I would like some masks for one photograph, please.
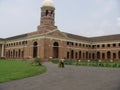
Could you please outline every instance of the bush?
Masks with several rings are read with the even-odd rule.
[[[41,66],[42,65],[41,62],[41,58],[35,58],[33,61],[32,59],[30,63],[32,64],[39,65]]]
[[[5,57],[0,57],[0,59],[5,59]]]

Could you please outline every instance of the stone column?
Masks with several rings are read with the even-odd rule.
[[[2,47],[1,49],[1,43],[0,46],[0,58],[1,56],[1,51]]]
[[[2,44],[1,56],[2,57],[4,57],[4,44]]]

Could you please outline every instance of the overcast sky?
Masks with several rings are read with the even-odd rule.
[[[55,21],[57,26],[60,31],[67,32],[83,36],[91,37],[92,36],[97,36],[115,34],[120,34],[120,0],[53,0],[56,8],[56,17]],[[0,0],[0,38],[4,38],[22,34],[35,31],[37,30],[37,26],[39,25],[40,21],[40,7],[42,3],[43,0]]]

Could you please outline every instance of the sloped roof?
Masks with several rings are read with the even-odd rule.
[[[63,32],[64,33],[70,38],[74,39],[81,40],[89,41],[89,38],[82,36],[77,35],[69,33]]]
[[[16,39],[23,38],[27,36],[27,34],[23,34],[15,36],[7,38],[5,39],[7,40],[12,40]]]
[[[66,34],[68,38],[79,40],[88,41],[96,42],[103,41],[109,41],[120,40],[120,34],[110,35],[105,36],[93,37],[86,37],[73,34],[64,32],[61,32],[65,34]],[[6,39],[0,38],[0,40],[12,40],[22,38],[27,37],[28,34],[23,34],[19,35],[7,38]]]
[[[120,34],[112,35],[103,36],[95,37],[86,37],[77,35],[64,32],[69,38],[77,39],[78,40],[91,41],[97,42],[100,41],[107,41],[120,40]]]
[[[117,35],[110,35],[97,37],[94,37],[88,38],[92,41],[107,41],[120,40],[120,34],[115,34]]]

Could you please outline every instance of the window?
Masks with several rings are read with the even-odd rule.
[[[81,44],[78,45],[81,47]]]
[[[19,42],[19,45],[21,45],[21,42]]]
[[[110,47],[110,44],[107,44],[107,47]]]
[[[103,43],[102,47],[104,48],[105,46]]]
[[[120,48],[120,43],[118,45]]]
[[[88,47],[88,45],[85,46]]]
[[[97,48],[101,47],[99,46],[101,45],[97,45]]]
[[[69,54],[71,53],[67,52],[67,59],[69,59]]]
[[[85,47],[84,43],[83,46],[84,47]]]
[[[96,45],[93,45],[92,48],[96,48]]]
[[[113,47],[116,47],[116,44],[113,44]]]
[[[116,59],[116,53],[113,53],[113,59]]]
[[[67,42],[67,45],[69,45],[69,42]]]
[[[78,46],[77,42],[76,45],[77,46]]]

